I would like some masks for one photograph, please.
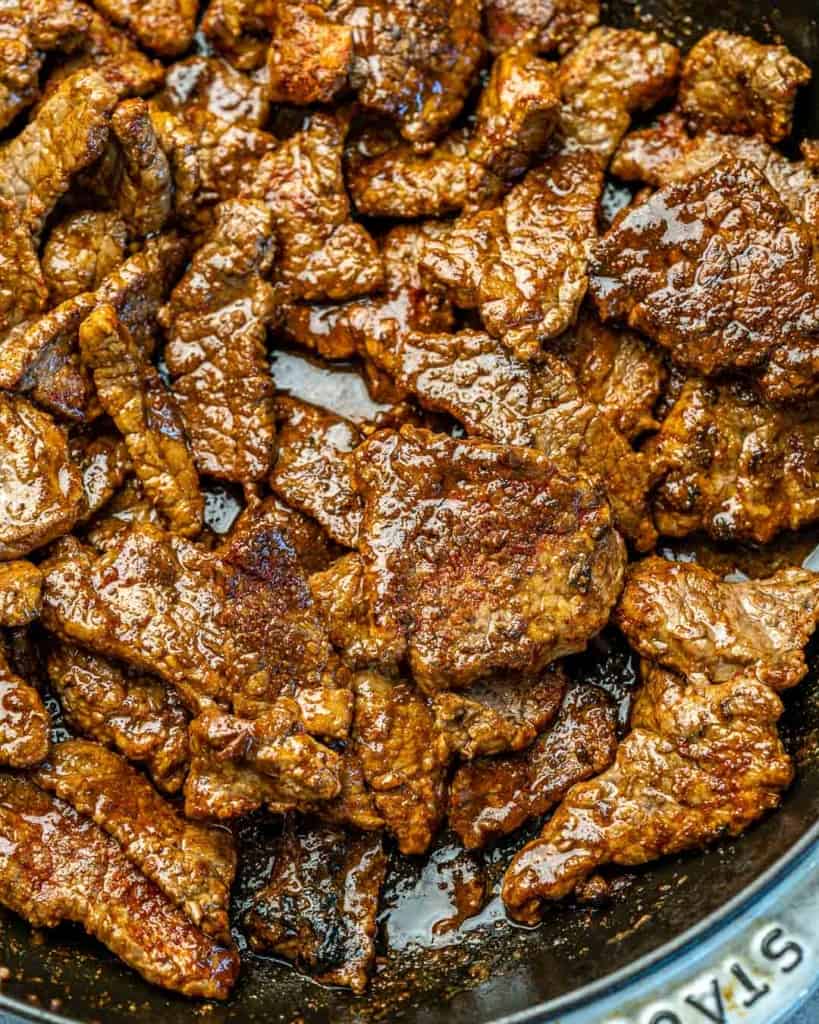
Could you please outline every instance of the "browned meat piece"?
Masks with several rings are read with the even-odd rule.
[[[341,757],[305,733],[297,704],[283,697],[263,715],[252,721],[214,710],[204,711],[190,725],[191,766],[185,784],[185,814],[194,818],[226,819],[240,816],[265,805],[277,813],[337,797],[341,790]]]
[[[574,372],[581,395],[609,417],[626,438],[633,439],[642,433],[657,428],[654,409],[662,394],[667,375],[661,353],[637,333],[601,323],[593,313],[587,310],[581,312],[576,324],[557,340],[555,350],[568,364]]]
[[[408,426],[397,433],[381,431],[355,451],[355,469],[365,506],[359,545],[365,564],[365,586],[375,623],[405,643],[414,679],[426,690],[463,687],[483,677],[501,672],[539,673],[549,662],[581,648],[604,624],[621,585],[625,552],[602,489],[579,474],[562,469],[536,451],[453,439]]]
[[[348,156],[347,183],[357,211],[365,215],[401,218],[415,218],[439,215],[492,204],[504,191],[504,183],[471,157],[472,133],[460,129],[452,132],[427,152],[417,152],[410,142],[397,143],[369,158],[361,158],[354,154]]]
[[[33,776],[35,782],[73,806],[76,811],[91,818],[118,842],[129,859],[203,932],[230,944],[228,904],[236,867],[236,856],[232,836],[226,831],[186,821],[174,807],[157,794],[149,782],[123,759],[100,744],[75,738],[56,744],[51,749],[48,759]]]
[[[269,505],[256,505],[245,512],[218,553],[227,573],[225,607],[221,622],[225,629],[225,644],[232,657],[231,670],[237,680],[233,694],[233,707],[240,716],[257,717],[280,695],[294,696],[308,732],[338,738],[347,736],[352,716],[352,694],[348,687],[348,676],[333,655],[324,623],[312,600],[307,579],[281,527],[279,514]]]
[[[175,57],[190,48],[193,37],[198,10],[198,0],[94,0],[95,6],[114,23],[129,31],[142,46],[164,57]]]
[[[400,659],[404,642],[387,628],[378,626],[374,621],[366,595],[364,565],[359,555],[354,553],[338,559],[324,571],[313,573],[309,582],[312,595],[321,612],[333,645],[341,654],[343,660],[351,669],[362,669],[371,666],[388,668]]]
[[[646,455],[635,453],[605,412],[583,398],[571,369],[558,357],[547,352],[540,363],[523,362],[512,356],[502,344],[483,332],[465,331],[452,334],[391,333],[387,331],[366,346],[369,355],[427,408],[453,415],[470,433],[502,444],[523,445],[541,450],[554,461],[599,477],[609,493],[618,526],[642,551],[652,547],[656,538],[648,506],[648,493],[658,472]]]
[[[781,570],[769,578],[742,582],[726,582],[697,564],[668,562],[652,557],[632,567],[617,613],[617,623],[642,656],[684,675],[705,674],[715,684],[730,681],[738,672],[753,669],[757,677],[778,691],[797,684],[807,670],[803,651],[819,619],[819,575],[797,567]]]
[[[83,5],[70,0],[12,0],[4,4],[0,16],[0,130],[5,129],[18,114],[37,99],[39,92],[39,74],[48,52],[56,50],[71,51],[77,47],[88,27],[89,12]]]
[[[63,802],[40,789],[27,779],[7,775],[0,777],[0,833],[3,839],[0,861],[0,901],[37,927],[53,927],[63,920],[76,921],[147,980],[193,997],[226,998],[239,972],[239,954],[202,933],[130,861],[115,840]]]
[[[247,70],[261,67],[264,63],[273,22],[274,10],[277,0],[210,0],[201,23],[201,30],[210,44],[236,67]]]
[[[803,649],[819,618],[819,576],[802,569],[785,569],[765,580],[731,584],[695,564],[669,563],[653,557],[632,567],[617,618],[618,624],[643,657],[643,684],[632,710],[631,732],[619,746],[614,766],[596,779],[572,788],[538,839],[526,846],[511,863],[504,880],[503,898],[512,916],[531,923],[541,915],[543,902],[566,895],[604,863],[637,864],[739,832],[778,802],[781,791],[792,781],[793,769],[775,727],[783,707],[776,691],[795,684],[807,671]]]
[[[492,205],[507,185],[522,175],[535,157],[542,153],[556,123],[559,106],[559,85],[555,65],[539,58],[525,41],[497,57],[478,106],[474,131],[456,130],[428,153],[417,153],[410,143],[398,143],[366,160],[352,148],[348,161],[348,182],[355,205],[362,214],[402,217],[433,216],[456,210]]]
[[[42,267],[51,304],[58,305],[85,292],[95,291],[107,276],[124,262],[128,237],[128,227],[116,212],[84,211],[68,215],[51,230],[43,252]]]
[[[617,746],[615,708],[606,695],[594,685],[575,685],[568,690],[554,724],[543,732],[522,755],[478,759],[458,768],[451,783],[448,810],[450,825],[467,848],[474,849],[515,830],[529,818],[543,815],[568,792],[572,786],[605,770],[613,761]]]
[[[82,360],[92,373],[99,401],[122,434],[135,469],[149,498],[155,503],[173,531],[185,536],[193,536],[201,532],[203,503],[198,477],[186,440],[176,403],[153,365],[148,362],[110,304],[101,304],[81,325],[79,335]]]
[[[267,59],[270,98],[273,102],[306,105],[331,102],[335,95],[345,86],[353,55],[353,42],[354,30],[347,26],[337,24],[327,17],[322,5],[301,0],[277,0],[274,5],[271,43]]]
[[[97,436],[85,435],[76,435],[70,439],[70,449],[73,459],[79,466],[82,474],[84,495],[84,508],[80,521],[86,521],[102,508],[122,485],[131,466],[127,448],[119,436],[102,434]]]
[[[281,249],[276,269],[281,282],[290,296],[309,300],[350,298],[373,291],[383,282],[382,263],[374,241],[366,230],[351,219],[349,201],[345,190],[341,165],[344,130],[336,118],[328,114],[314,114],[304,130],[292,136],[277,149],[262,159],[255,180],[249,187],[249,195],[264,201],[273,213]]]
[[[488,679],[477,683],[467,692],[444,691],[433,696],[431,702],[437,728],[445,735],[449,748],[465,759],[523,749],[531,744],[553,719],[559,708],[565,686],[565,677],[561,667],[552,665],[543,675],[529,679],[514,678]]]
[[[0,393],[0,542],[0,561],[20,557],[69,531],[81,513],[83,498],[82,477],[70,458],[66,435],[47,415],[33,406],[24,398]]]
[[[603,319],[623,319],[669,349],[674,361],[706,374],[735,369],[752,370],[759,375],[759,387],[770,398],[779,399],[813,394],[819,386],[819,272],[808,227],[794,219],[759,172],[743,163],[722,163],[681,184],[668,185],[620,217],[597,247],[591,271],[591,290]]]
[[[791,134],[794,102],[798,88],[810,80],[811,70],[781,45],[763,45],[749,37],[722,31],[713,31],[702,38],[691,50],[683,63],[679,94],[679,108],[695,132],[705,127],[740,134],[758,132],[771,142],[779,142]]]
[[[418,265],[426,240],[444,237],[449,227],[444,223],[426,222],[419,225],[398,226],[390,230],[382,242],[385,276],[385,294],[339,305],[288,306],[282,330],[289,339],[329,359],[346,359],[357,354],[369,363],[367,341],[379,347],[396,333],[400,335],[409,330],[448,330],[453,322],[451,307],[442,290],[424,279]]]
[[[171,172],[167,156],[161,146],[151,120],[148,104],[142,98],[127,99],[118,105],[111,118],[111,138],[101,158],[81,179],[83,190],[97,196],[103,206],[112,206],[128,226],[132,235],[140,238],[157,233],[163,228],[171,213],[173,197]]]
[[[803,139],[800,143],[800,151],[808,168],[815,173],[819,171],[819,139]]]
[[[186,715],[174,691],[154,677],[124,667],[69,644],[57,644],[50,650],[47,663],[49,679],[59,698],[66,720],[77,731],[100,742],[109,744],[132,761],[144,764],[155,784],[169,794],[181,789],[189,758]]]
[[[262,503],[263,515],[280,530],[286,542],[294,551],[301,567],[307,575],[325,570],[341,553],[341,549],[328,537],[326,532],[316,521],[274,497],[269,497]]]
[[[317,407],[294,399],[280,397],[277,401],[279,417],[279,453],[270,478],[270,488],[289,504],[314,517],[334,540],[348,547],[356,547],[361,517],[361,502],[356,492],[350,454],[362,439],[361,433],[351,422]]]
[[[0,198],[0,336],[39,313],[45,308],[48,298],[48,285],[43,273],[32,237],[18,210],[11,201]]]
[[[116,93],[97,72],[80,72],[65,80],[41,107],[35,118],[17,135],[0,147],[0,196],[12,202],[32,234],[38,237],[51,210],[68,188],[73,176],[94,161],[101,153],[107,137],[110,114],[116,102]]]
[[[486,26],[490,44],[495,51],[504,50],[531,32],[535,32],[535,46],[539,52],[553,52],[563,53],[577,45],[585,34],[598,23],[600,11],[599,0],[485,0],[484,7]]]
[[[37,320],[22,324],[8,335],[0,348],[0,387],[11,390],[32,391],[35,398],[72,419],[87,419],[91,383],[81,371],[76,350],[79,327],[99,303],[110,303],[141,348],[148,354],[153,350],[157,329],[157,312],[185,257],[186,245],[179,236],[169,233],[148,240],[143,249],[111,273],[94,294],[85,293],[65,302]],[[72,372],[74,393],[67,386],[63,395],[59,390],[60,380],[55,374],[54,362],[58,367],[65,363]]]
[[[470,148],[470,157],[503,180],[513,180],[524,173],[535,156],[542,152],[557,122],[560,101],[558,76],[555,65],[537,57],[526,39],[511,47],[496,58],[476,111],[476,129]]]
[[[661,534],[679,537],[702,529],[717,540],[743,540],[766,544],[781,530],[798,528],[819,519],[819,422],[815,403],[778,407],[765,402],[740,385],[712,384],[694,379],[688,380],[657,435],[649,441],[649,449],[667,470],[654,499],[654,517]]]
[[[568,144],[592,151],[604,168],[629,126],[631,113],[648,110],[675,90],[680,55],[676,47],[660,41],[656,34],[637,30],[602,27],[592,30],[561,63],[561,74],[563,105],[561,116],[562,131]]]
[[[39,568],[27,561],[0,562],[0,627],[15,627],[28,625],[39,616],[41,602],[42,574]]]
[[[375,959],[375,940],[379,899],[387,864],[380,837],[347,835],[344,830],[324,825],[288,823],[282,836],[274,844],[270,881],[254,895],[243,921],[252,948],[260,952],[272,952],[301,966],[321,983],[346,986],[359,993],[365,990]]]
[[[93,10],[85,9],[88,19],[88,28],[84,31],[78,46],[66,60],[52,69],[45,86],[45,93],[47,97],[68,77],[79,71],[93,69],[99,72],[121,99],[134,95],[145,96],[161,87],[165,74],[165,67],[158,61],[152,60],[134,45],[125,34],[112,26],[109,21]]]
[[[145,671],[155,673],[177,688],[186,704],[194,710],[210,705],[215,699],[228,704],[233,692],[232,656],[227,648],[221,619],[224,613],[222,567],[210,554],[178,536],[170,535],[145,522],[119,534],[101,556],[75,542],[62,547],[44,566],[43,618],[47,627],[65,640],[74,641],[102,655],[117,658]]]
[[[86,539],[99,551],[107,551],[117,537],[121,537],[131,525],[138,523],[149,523],[158,527],[163,526],[155,507],[147,498],[138,479],[134,476],[129,476],[122,487],[114,495],[100,514],[94,516],[86,531]]]
[[[423,146],[442,134],[461,109],[475,76],[482,53],[480,32],[481,6],[479,0],[364,0],[333,0],[329,15],[335,22],[352,27],[354,53],[349,79],[363,107],[390,116],[397,121],[402,135],[410,142]]]
[[[361,672],[354,680],[356,699],[353,739],[366,781],[387,827],[396,837],[400,851],[405,854],[421,854],[427,850],[443,818],[445,805],[445,776],[450,754],[446,736],[437,729],[433,716],[422,697],[407,683],[391,681],[375,672]]]
[[[348,743],[341,755],[340,773],[341,789],[337,797],[310,805],[305,805],[302,809],[331,824],[346,826],[365,831],[375,831],[383,829],[385,822],[376,805],[373,794],[368,788],[360,758],[353,744]]]
[[[562,152],[528,174],[496,208],[462,216],[445,237],[427,242],[422,261],[424,268],[446,287],[456,305],[478,309],[485,328],[522,359],[537,358],[543,342],[562,333],[575,319],[587,287],[587,263],[596,233],[596,211],[604,180],[594,158],[585,153]]]
[[[38,691],[13,672],[7,662],[4,648],[0,645],[0,764],[16,768],[30,768],[41,762],[48,755],[50,718]]]
[[[645,182],[657,186],[684,181],[726,159],[740,160],[757,168],[765,177],[794,216],[805,221],[815,234],[819,235],[819,168],[812,168],[808,160],[792,162],[758,135],[749,136],[727,135],[712,131],[705,131],[693,137],[689,135],[679,114],[672,112],[658,119],[654,125],[634,132],[625,137],[612,163],[612,171],[624,180]]]
[[[260,203],[236,200],[219,206],[216,226],[198,251],[159,317],[168,335],[165,358],[199,471],[246,484],[266,477],[275,452],[274,391],[266,353],[266,329],[274,314],[274,289],[264,278],[272,263],[272,216]]]
[[[242,187],[255,177],[260,159],[275,147],[275,139],[270,133],[223,120],[204,107],[193,104],[176,113],[152,105],[151,118],[169,161],[174,179],[174,198],[176,214],[184,225],[197,231],[212,226],[213,208],[216,204],[236,197]]]
[[[157,100],[164,109],[180,114],[192,106],[201,107],[226,124],[234,124],[250,129],[262,127],[267,120],[270,106],[264,83],[256,76],[242,74],[225,61],[214,57],[195,56],[173,64],[167,72],[164,91]]]

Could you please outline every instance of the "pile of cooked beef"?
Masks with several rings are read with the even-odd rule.
[[[599,27],[596,0],[209,0],[11,0],[0,8],[0,552],[0,837],[0,901],[39,927],[75,920],[150,981],[192,996],[226,997],[238,975],[237,928],[253,949],[289,959],[321,981],[363,990],[374,965],[379,897],[390,859],[426,853],[446,826],[472,851],[541,818],[544,830],[512,858],[501,891],[511,917],[535,923],[550,900],[605,891],[605,865],[634,865],[739,832],[778,802],[794,771],[777,731],[782,692],[806,674],[804,648],[819,618],[819,575],[794,566],[741,582],[653,554],[661,535],[760,544],[819,518],[819,146],[785,156],[796,94],[810,72],[783,47],[714,31],[685,55],[650,32]],[[269,359],[282,346],[355,367],[386,411],[359,422],[275,390]],[[640,681],[625,731],[610,695],[565,663],[611,623],[639,657]],[[243,815],[280,816],[268,877],[240,920],[229,919]],[[216,483],[241,493],[242,513],[223,535],[208,526],[204,496]],[[624,203],[610,222],[600,199],[619,180]],[[56,697],[69,737],[52,730],[44,690]]]

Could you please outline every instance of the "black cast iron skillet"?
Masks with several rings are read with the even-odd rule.
[[[196,1021],[239,1022],[386,1020],[418,1024],[481,1024],[515,1013],[519,1020],[543,1021],[585,1004],[645,972],[728,920],[783,872],[787,872],[819,839],[819,642],[813,649],[811,676],[788,700],[784,731],[799,764],[799,777],[779,810],[736,841],[699,853],[661,862],[631,874],[623,892],[602,910],[555,905],[537,930],[521,930],[501,920],[440,951],[392,954],[366,997],[322,989],[280,963],[248,957],[238,986],[229,1004],[203,1008],[150,987],[77,929],[67,927],[39,935],[10,913],[0,916],[0,960],[11,972],[0,993],[0,1005],[34,1020],[148,1024],[192,1024]],[[779,36],[793,52],[814,67],[815,83],[800,99],[796,130],[803,135],[819,135],[819,0],[639,0],[611,0],[603,18],[608,24],[654,28],[672,42],[688,47],[707,30],[717,27],[747,33],[765,41]]]

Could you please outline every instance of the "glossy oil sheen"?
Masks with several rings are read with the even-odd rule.
[[[27,1014],[51,1019],[162,1024],[289,1022],[399,1021],[408,1024],[481,1024],[523,1011],[534,1020],[558,1020],[561,1005],[578,1005],[585,988],[678,940],[775,866],[812,830],[819,815],[819,643],[813,641],[810,677],[787,697],[783,725],[788,745],[799,765],[798,778],[780,809],[740,838],[707,851],[665,860],[624,876],[612,902],[604,908],[554,906],[539,929],[525,930],[508,925],[494,893],[504,863],[524,837],[515,837],[480,862],[464,857],[444,836],[429,863],[411,862],[389,879],[380,923],[393,948],[365,998],[319,988],[286,966],[247,955],[242,978],[229,1004],[202,1009],[149,987],[102,949],[69,926],[34,938],[28,926],[12,915],[2,914],[0,960],[12,973],[1,989]],[[819,73],[819,8],[814,0],[720,0],[614,0],[603,13],[606,23],[650,28],[686,47],[712,27],[747,32],[764,41],[777,36]],[[354,375],[336,375],[285,357],[274,363],[274,376],[282,386],[355,419],[372,414]],[[575,660],[573,671],[603,686],[621,702],[621,716],[626,716],[633,671],[629,658],[606,638],[589,654]],[[247,890],[269,871],[269,826],[247,829],[248,857],[236,896],[238,911]],[[819,81],[800,97],[798,126],[800,133],[819,136]],[[722,553],[724,572],[740,575],[748,571],[749,557]],[[802,550],[796,560],[818,568],[816,556]],[[680,544],[675,557],[696,558],[696,551]],[[215,520],[223,513],[224,497],[213,498]],[[477,916],[463,917],[482,902],[486,904]]]

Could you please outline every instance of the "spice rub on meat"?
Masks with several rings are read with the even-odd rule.
[[[676,363],[706,374],[737,369],[753,374],[761,393],[774,400],[814,395],[819,383],[819,274],[812,236],[802,221],[796,221],[763,176],[751,166],[738,162],[721,164],[682,183],[665,186],[621,216],[597,246],[591,269],[591,291],[603,319],[624,320],[668,349]]]
[[[534,44],[538,51],[544,53],[556,51],[561,54],[573,48],[599,20],[600,10],[599,0],[484,0],[484,15],[487,35],[493,50],[500,51],[519,41],[525,36],[534,33]]]
[[[118,842],[129,859],[200,929],[229,945],[231,941],[228,918],[229,895],[236,868],[236,854],[231,835],[226,831],[186,820],[176,808],[159,795],[145,778],[122,758],[102,745],[87,740],[75,739],[54,744],[46,762],[32,776],[35,782],[73,806],[76,811],[91,818]]]
[[[328,14],[328,5],[297,0],[274,0],[272,14],[272,37],[267,57],[268,91],[272,102],[305,105],[328,103],[346,86],[353,56],[354,29],[346,25],[336,23]]]
[[[582,394],[571,368],[561,359],[547,351],[538,363],[519,360],[499,342],[482,332],[463,330],[454,335],[385,329],[380,336],[368,335],[367,354],[426,408],[451,414],[472,434],[500,444],[523,445],[537,449],[556,462],[599,478],[608,493],[618,526],[641,550],[651,548],[656,537],[649,510],[648,494],[657,473],[647,456],[635,452],[615,425],[605,406],[599,408]]]
[[[216,225],[201,248],[196,252],[187,271],[158,317],[169,335],[164,355],[199,471],[245,484],[265,478],[274,455],[275,431],[272,384],[266,352],[266,332],[275,310],[274,290],[265,278],[273,259],[272,215],[261,203],[234,199],[219,206]]]
[[[463,687],[490,673],[506,671],[538,672],[551,661],[579,648],[603,626],[621,585],[624,557],[623,544],[613,527],[611,511],[600,488],[581,475],[564,470],[535,451],[453,439],[407,426],[399,432],[379,432],[355,451],[355,470],[365,507],[358,546],[365,564],[365,587],[375,623],[403,641],[415,680],[426,690]]]
[[[648,447],[664,467],[664,477],[654,496],[654,516],[659,532],[668,536],[683,536],[701,529],[720,541],[738,540],[767,544],[780,530],[797,529],[819,519],[819,423],[816,403],[777,406],[764,401],[740,383],[715,383],[689,378]]]
[[[744,133],[757,132],[773,143],[778,143],[791,134],[794,102],[798,88],[810,80],[810,69],[781,45],[764,45],[748,37],[723,31],[713,31],[701,39],[691,50],[683,63],[678,99],[679,109],[693,130],[698,131],[705,127],[727,132]]]
[[[298,299],[347,299],[373,291],[383,283],[383,268],[376,244],[365,228],[353,221],[343,179],[341,161],[345,130],[339,117],[317,112],[310,116],[305,127],[261,160],[255,179],[245,190],[248,196],[263,201],[273,214],[280,250],[276,266],[278,280],[288,296]]]
[[[530,172],[496,208],[462,216],[445,236],[426,243],[421,266],[445,287],[456,306],[477,309],[488,332],[499,339],[521,359],[537,359],[543,344],[573,324],[588,285],[587,264],[596,235],[596,211],[604,180],[593,156],[585,152],[562,151]]]
[[[278,456],[270,478],[271,488],[289,504],[314,517],[334,540],[353,549],[357,543],[362,508],[354,480],[351,453],[363,439],[361,433],[350,421],[298,400],[281,397],[276,402],[280,422]]]
[[[4,838],[0,855],[0,901],[23,916],[35,927],[53,927],[65,919],[79,923],[147,980],[191,997],[225,998],[235,982],[239,968],[238,954],[200,931],[129,859],[116,841],[61,800],[49,794],[24,777],[0,776],[0,835]]]
[[[50,718],[38,691],[13,672],[8,664],[4,646],[0,644],[0,764],[18,769],[33,767],[42,761],[48,754]]]
[[[316,980],[325,984],[344,985],[359,993],[365,989],[375,958],[375,940],[380,892],[388,865],[380,836],[352,835],[339,828],[308,821],[301,823],[287,822],[282,836],[275,841],[269,882],[255,893],[242,921],[254,950],[278,954],[307,970]]]
[[[67,643],[54,642],[48,653],[47,666],[49,681],[60,700],[63,713],[69,725],[81,734],[112,747],[133,762],[144,764],[155,785],[164,792],[173,793],[181,789],[189,762],[188,720],[183,707],[174,690],[156,677],[130,668]]]
[[[803,569],[783,569],[766,579],[730,584],[700,566],[650,558],[632,567],[615,619],[643,659],[641,687],[632,710],[631,731],[620,745],[613,766],[594,780],[573,787],[539,836],[515,856],[504,878],[503,897],[510,914],[529,923],[540,917],[544,901],[565,896],[603,863],[636,864],[740,832],[763,813],[776,806],[794,771],[775,727],[783,707],[777,692],[796,684],[808,671],[803,650],[819,618],[819,576]]]
[[[520,754],[498,757],[481,757],[458,767],[451,782],[448,800],[448,823],[468,849],[474,849],[513,831],[530,818],[544,815],[577,783],[599,774],[611,764],[617,747],[615,708],[609,698],[598,687],[581,683],[568,689],[554,721],[546,722],[531,746]]]

